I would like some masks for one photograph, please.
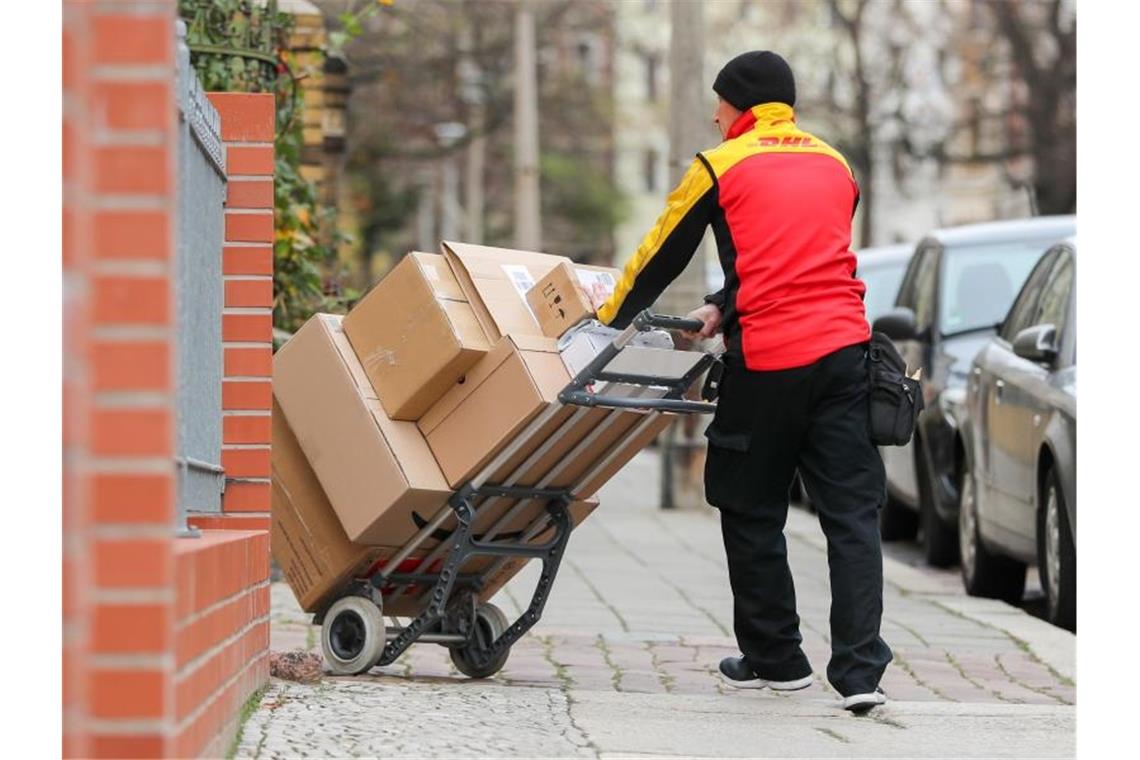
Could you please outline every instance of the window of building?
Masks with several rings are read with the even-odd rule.
[[[658,191],[657,171],[658,163],[658,152],[651,148],[644,151],[643,162],[643,171],[644,183],[646,192],[653,193]]]
[[[649,53],[644,56],[646,79],[646,100],[649,102],[657,102],[659,95],[658,79],[659,61],[659,56],[655,53]]]

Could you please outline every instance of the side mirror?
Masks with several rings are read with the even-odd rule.
[[[1013,351],[1016,355],[1029,361],[1041,363],[1052,363],[1056,357],[1058,352],[1056,337],[1056,327],[1051,324],[1039,324],[1024,329],[1017,333],[1012,344]]]
[[[895,307],[876,319],[872,327],[873,331],[883,333],[892,340],[896,341],[911,340],[917,337],[915,317],[914,311],[907,307]]]

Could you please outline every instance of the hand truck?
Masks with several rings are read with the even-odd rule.
[[[340,597],[313,618],[320,626],[323,655],[333,674],[359,675],[378,665],[392,664],[413,642],[436,643],[448,648],[457,670],[474,679],[492,676],[505,665],[511,646],[540,619],[572,527],[567,508],[577,494],[575,485],[585,484],[624,453],[638,435],[662,415],[706,414],[715,411],[715,404],[682,398],[691,385],[716,359],[706,352],[669,377],[654,373],[664,355],[681,353],[628,345],[638,332],[658,328],[699,331],[701,321],[653,314],[647,310],[637,315],[559,394],[558,399],[532,420],[471,480],[462,486],[401,549],[367,577],[354,579]],[[511,624],[497,606],[477,599],[483,584],[514,558],[541,558],[542,570],[528,608]],[[558,488],[549,486],[575,457],[581,456],[625,410],[643,411],[642,418],[609,446],[572,486]],[[608,410],[603,419],[533,486],[516,485],[520,478],[593,408]],[[382,612],[384,603],[426,587],[417,602],[423,609],[405,626],[386,626]],[[458,526],[416,564],[414,572],[401,572],[401,566],[454,515]],[[518,500],[486,532],[477,536],[471,531],[476,517],[501,500]],[[505,527],[537,500],[546,507],[515,538],[494,540]],[[487,481],[526,446],[535,449],[498,484]],[[460,574],[465,562],[476,556],[497,558],[483,573]],[[551,434],[544,431],[568,406],[577,408]],[[533,542],[553,527],[553,535],[537,544]],[[593,392],[598,382],[606,384],[601,392]],[[625,391],[621,396],[610,393],[615,387]]]

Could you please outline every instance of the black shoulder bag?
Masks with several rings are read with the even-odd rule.
[[[920,380],[907,377],[905,363],[890,339],[882,333],[875,331],[870,342],[867,361],[870,396],[870,410],[869,427],[872,443],[880,446],[893,445],[902,446],[909,442],[913,434],[918,414],[925,408]]]

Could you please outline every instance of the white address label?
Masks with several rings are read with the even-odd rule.
[[[525,303],[527,292],[534,286],[535,281],[525,265],[502,264],[502,269],[507,275],[510,281],[518,293]]]

